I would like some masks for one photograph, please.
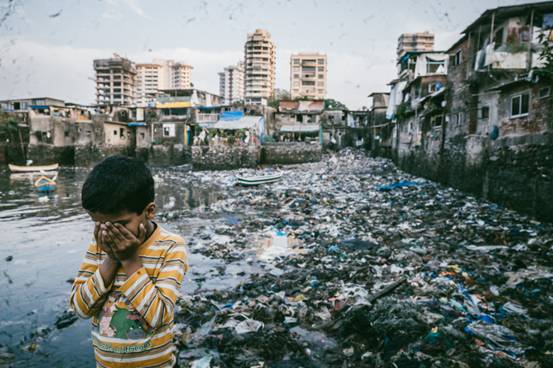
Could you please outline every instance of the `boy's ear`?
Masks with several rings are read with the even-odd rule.
[[[150,202],[146,207],[144,211],[146,218],[146,219],[150,220],[154,219],[156,206],[154,202]]]

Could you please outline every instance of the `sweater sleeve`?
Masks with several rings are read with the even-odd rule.
[[[144,267],[139,269],[131,275],[119,289],[127,298],[131,304],[144,320],[151,328],[156,329],[173,321],[175,303],[185,274],[188,270],[188,265],[185,245],[182,243],[174,243],[168,250],[159,274],[155,282],[150,278]]]
[[[105,286],[99,269],[99,265],[102,259],[102,254],[97,246],[94,242],[89,247],[80,266],[77,276],[73,284],[70,296],[70,305],[81,318],[89,318],[98,313],[106,299],[108,291],[111,289],[111,285]]]

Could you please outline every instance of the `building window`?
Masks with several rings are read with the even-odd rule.
[[[502,28],[500,28],[495,31],[494,36],[493,42],[495,43],[495,49],[499,48],[503,43],[504,33],[504,29]]]
[[[436,115],[431,118],[431,126],[433,127],[437,126],[441,126],[443,121],[443,115]]]
[[[489,107],[487,106],[483,106],[481,109],[480,119],[488,119],[489,117]]]
[[[458,124],[464,124],[465,122],[465,114],[462,112],[458,112],[457,115],[458,116],[457,119]]]
[[[452,125],[456,125],[458,122],[458,115],[456,114],[452,114],[450,117],[450,122]]]
[[[462,62],[462,50],[458,50],[455,54],[454,61],[454,65],[460,65]]]
[[[511,118],[521,117],[523,116],[527,116],[529,112],[529,102],[530,96],[528,92],[524,92],[526,93],[511,96]]]
[[[117,136],[117,130],[114,130],[113,133],[114,136]]]
[[[539,90],[539,98],[546,98],[550,96],[550,87],[544,87]]]
[[[318,59],[318,64],[324,64],[325,60],[323,59]]]
[[[173,124],[163,124],[163,136],[166,137],[175,137],[175,125]]]
[[[442,69],[442,74],[445,70],[444,69],[444,65],[445,65],[443,61],[434,61],[431,60],[427,61],[427,74],[434,74],[439,72],[440,66]]]

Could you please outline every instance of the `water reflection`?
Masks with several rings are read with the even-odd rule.
[[[87,243],[92,239],[92,223],[80,204],[80,191],[89,169],[63,168],[58,172],[57,189],[54,193],[38,193],[33,185],[33,179],[27,176],[12,176],[7,169],[0,169],[0,233],[4,235],[0,247],[0,346],[7,346],[16,356],[15,367],[62,366],[94,366],[94,359],[89,339],[90,333],[89,321],[80,321],[63,330],[56,330],[54,324],[61,312],[66,309],[70,285],[69,280],[74,277]],[[218,197],[216,188],[191,184],[185,171],[158,168],[153,170],[156,181],[156,203],[161,213],[207,206]],[[45,328],[51,329],[42,337],[37,338],[36,333],[43,333]],[[0,366],[4,365],[0,358]]]

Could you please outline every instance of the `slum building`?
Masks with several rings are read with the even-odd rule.
[[[421,65],[417,59],[412,66],[407,59],[406,66],[400,65],[399,77],[391,83],[390,105],[386,116],[395,123],[392,135],[394,156],[402,168],[488,198],[544,219],[553,220],[553,162],[551,134],[553,118],[551,91],[552,82],[543,71],[547,66],[543,57],[544,43],[553,41],[553,2],[544,2],[495,8],[486,11],[463,31],[461,38],[446,51],[445,70],[430,77],[423,75],[409,77]]]
[[[369,110],[367,125],[369,129],[368,134],[368,140],[365,147],[377,155],[389,156],[391,153],[391,130],[392,126],[388,120],[386,115],[389,103],[390,93],[386,92],[373,92],[368,96],[372,101]]]
[[[272,139],[267,139],[263,142],[262,155],[261,159],[263,163],[274,164],[289,164],[320,161],[322,154],[322,130],[321,121],[324,109],[324,100],[308,100],[281,100],[275,115],[275,123],[272,128],[268,133]]]

